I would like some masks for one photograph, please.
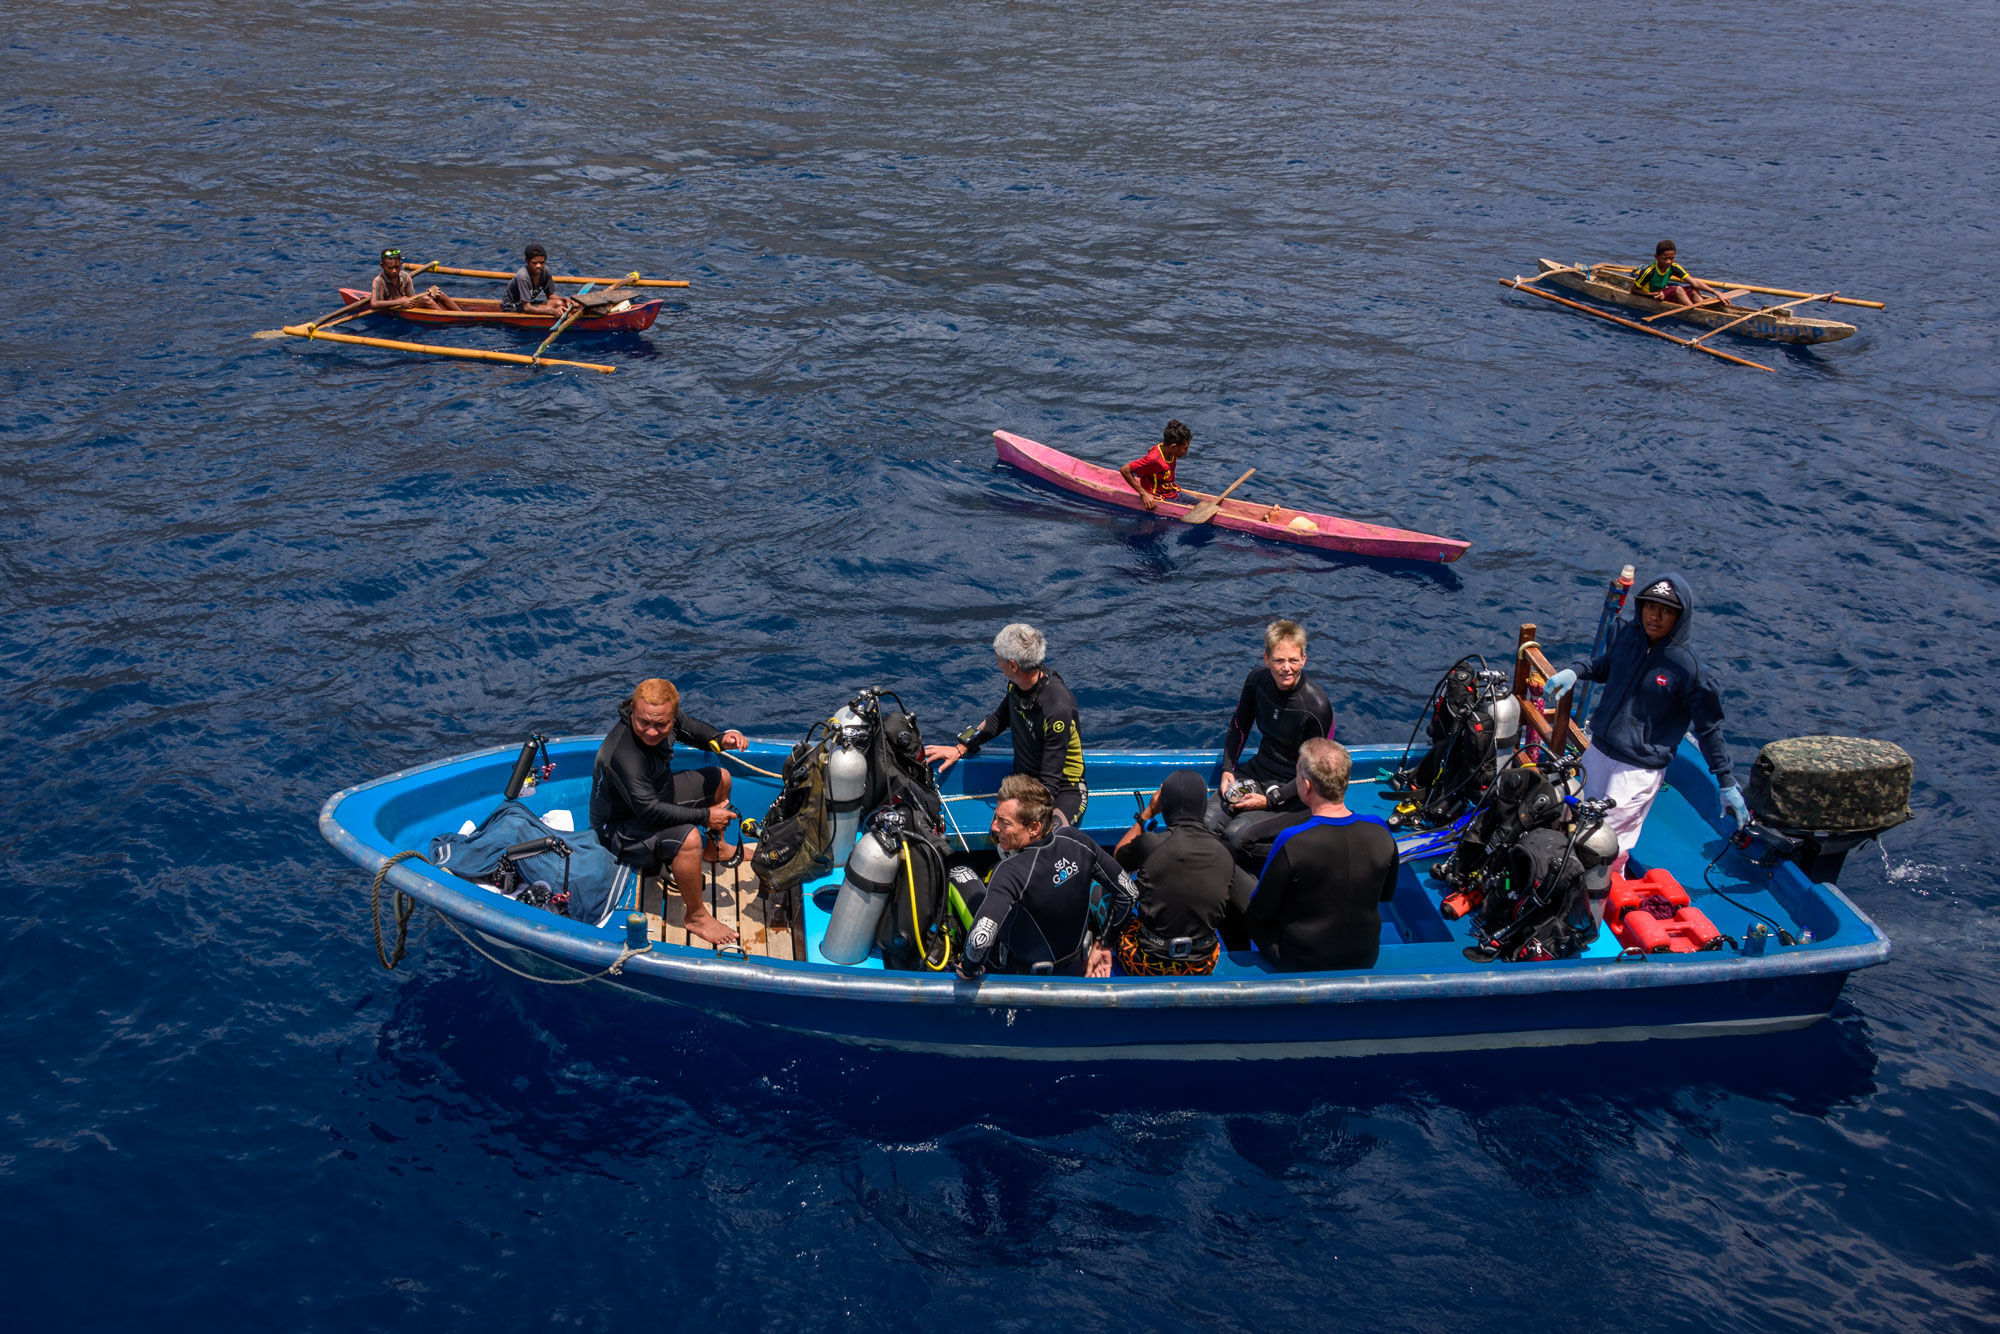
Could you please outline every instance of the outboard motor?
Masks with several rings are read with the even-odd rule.
[[[884,811],[873,821],[869,832],[857,840],[847,861],[845,878],[839,891],[820,950],[824,958],[836,964],[851,965],[865,961],[876,942],[878,925],[897,882],[904,825],[900,812]]]
[[[1754,818],[1736,838],[1743,849],[1760,842],[1770,851],[1765,863],[1793,860],[1817,883],[1836,881],[1849,851],[1913,817],[1908,803],[1913,779],[1913,760],[1901,747],[1885,741],[1835,736],[1809,736],[1772,742],[1764,746],[1753,766],[1744,797]]]

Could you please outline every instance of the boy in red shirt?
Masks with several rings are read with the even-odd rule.
[[[1180,495],[1176,480],[1176,465],[1188,452],[1192,437],[1190,429],[1177,419],[1171,419],[1163,430],[1161,442],[1141,458],[1123,466],[1119,471],[1123,480],[1139,494],[1147,511],[1155,511],[1160,500],[1175,500]]]

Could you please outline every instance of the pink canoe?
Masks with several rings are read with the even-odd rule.
[[[1214,526],[1274,540],[1369,556],[1452,562],[1470,546],[1462,541],[1230,497],[1223,500],[1212,521]],[[999,460],[1085,498],[1144,512],[1143,502],[1115,470],[1094,464],[1009,432],[994,432]],[[1180,520],[1208,496],[1183,489],[1181,494],[1188,503],[1160,502],[1154,514]]]

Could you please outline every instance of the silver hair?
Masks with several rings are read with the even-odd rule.
[[[999,658],[1011,661],[1023,669],[1033,669],[1042,666],[1046,655],[1046,639],[1042,632],[1025,623],[1014,623],[1006,626],[994,637],[993,650]]]

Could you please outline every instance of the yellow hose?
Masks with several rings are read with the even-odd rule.
[[[921,932],[922,926],[914,882],[913,864],[909,849],[909,843],[906,838],[901,845],[901,855],[910,901],[913,931]],[[926,967],[931,971],[942,971],[949,965],[951,957],[950,934],[946,931],[944,955],[939,963],[933,965],[929,959],[927,943],[920,943],[922,956]]]

